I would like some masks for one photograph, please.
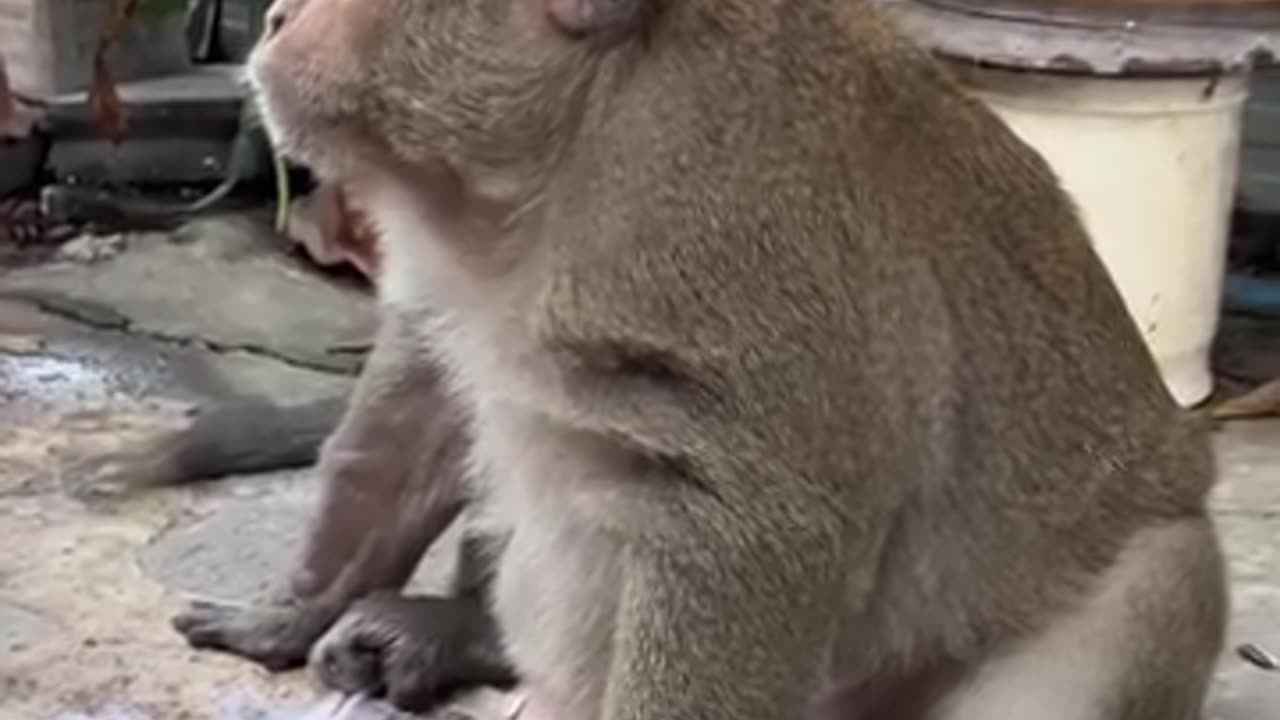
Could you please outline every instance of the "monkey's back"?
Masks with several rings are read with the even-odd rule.
[[[668,427],[640,406],[608,416],[620,433],[657,454],[678,458],[731,508],[828,498],[820,522],[879,528],[858,564],[898,569],[873,581],[894,587],[859,620],[866,628],[915,627],[900,644],[977,644],[1020,629],[1047,603],[1061,602],[1108,564],[1137,529],[1168,518],[1201,514],[1213,473],[1205,431],[1179,413],[1068,199],[1045,162],[921,51],[884,25],[868,6],[830,1],[787,8],[749,28],[695,8],[626,73],[623,89],[591,109],[602,132],[586,139],[548,200],[555,206],[553,272],[535,310],[546,336],[575,347],[603,347],[662,366],[648,381],[676,378],[688,427]],[[972,627],[990,628],[992,638],[965,636]],[[926,618],[946,618],[954,627],[930,626]]]

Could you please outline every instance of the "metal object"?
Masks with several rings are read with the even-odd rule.
[[[1214,74],[1241,71],[1280,60],[1280,5],[1257,3],[1236,7],[1217,5],[1185,5],[1172,9],[1147,3],[1108,6],[1055,3],[1017,3],[1007,0],[902,0],[886,4],[909,32],[942,55],[955,59],[1014,69],[1102,75],[1144,76]]]
[[[1280,659],[1268,651],[1255,644],[1247,643],[1237,647],[1237,655],[1247,662],[1261,669],[1271,671],[1280,670]]]

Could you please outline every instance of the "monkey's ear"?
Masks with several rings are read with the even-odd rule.
[[[612,34],[620,31],[624,33],[637,25],[645,12],[654,0],[544,0],[548,14],[555,23],[566,31],[573,34],[592,35],[604,33]]]

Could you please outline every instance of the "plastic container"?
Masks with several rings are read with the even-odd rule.
[[[1247,94],[1246,77],[1126,78],[1020,72],[956,65],[961,78],[1024,140],[1044,155],[1078,205],[1096,249],[1111,274],[1157,362],[1168,389],[1180,404],[1191,407],[1211,393],[1210,346],[1216,330],[1223,280],[1229,222],[1239,163],[1243,107]]]

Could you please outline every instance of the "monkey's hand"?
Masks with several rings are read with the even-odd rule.
[[[274,673],[304,666],[313,645],[333,623],[339,613],[320,602],[282,601],[244,608],[205,602],[193,603],[173,620],[173,626],[184,635],[191,647],[230,653],[256,662]]]
[[[459,692],[484,686],[506,689],[515,686],[518,678],[502,651],[498,628],[480,601],[465,597],[405,597],[381,591],[358,601],[312,649],[311,666],[322,682],[333,689],[350,694],[362,693],[375,697],[384,697],[401,710],[422,713],[439,705]]]

